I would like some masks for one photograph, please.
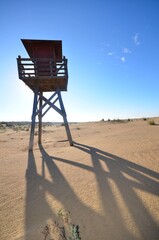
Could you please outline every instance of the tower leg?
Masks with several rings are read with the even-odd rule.
[[[43,93],[41,92],[40,91],[39,100],[39,122],[38,137],[38,144],[41,144],[42,130],[42,97]]]
[[[31,152],[33,148],[34,138],[34,133],[35,129],[36,115],[38,115],[39,124],[38,127],[38,143],[41,144],[42,132],[42,117],[47,113],[50,108],[52,108],[56,111],[63,117],[64,123],[65,128],[68,140],[71,146],[73,145],[73,142],[66,114],[64,106],[62,99],[60,90],[58,90],[48,99],[43,96],[43,92],[39,92],[37,88],[34,92],[33,110],[32,115],[32,119],[30,135],[29,149]],[[49,105],[49,107],[44,111],[46,112],[42,113],[43,108],[47,105]],[[59,102],[60,108],[55,105],[55,104],[58,100]],[[50,101],[56,96],[57,96],[53,102]],[[38,106],[38,98],[39,100],[39,109]],[[42,102],[44,101],[45,103]],[[39,99],[38,97],[39,95]]]
[[[70,130],[68,123],[66,114],[64,106],[62,99],[60,90],[57,90],[58,97],[61,109],[64,122],[65,127],[68,140],[69,140],[70,146],[73,146],[73,142]]]
[[[36,115],[37,103],[38,91],[36,90],[35,89],[34,96],[33,108],[32,117],[31,130],[30,135],[29,150],[30,151],[32,151],[33,147],[34,137],[35,125]]]

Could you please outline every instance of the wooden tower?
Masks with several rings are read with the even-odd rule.
[[[67,137],[71,146],[73,143],[70,131],[64,106],[61,95],[61,91],[67,91],[68,78],[67,63],[67,59],[62,56],[62,41],[52,40],[38,40],[22,39],[22,42],[30,58],[21,58],[19,55],[17,59],[19,77],[34,93],[33,107],[32,116],[31,130],[30,135],[29,150],[33,149],[36,116],[38,116],[38,143],[41,144],[42,128],[42,117],[52,108],[63,117],[64,124],[66,131]],[[51,97],[47,98],[44,95],[45,92],[52,92]],[[44,108],[46,109],[44,112]]]

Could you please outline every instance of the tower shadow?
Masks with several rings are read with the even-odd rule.
[[[37,239],[36,235],[38,231],[41,238],[43,240],[39,227],[41,224],[46,225],[48,219],[56,219],[56,213],[58,209],[54,209],[54,204],[50,206],[45,195],[48,193],[56,199],[63,207],[65,209],[70,211],[73,217],[80,226],[82,239],[90,240],[99,238],[102,240],[108,239],[109,240],[128,240],[142,239],[147,240],[158,239],[159,233],[159,226],[151,214],[146,208],[140,197],[137,195],[136,190],[140,190],[153,195],[158,196],[159,194],[159,185],[158,183],[159,177],[158,173],[122,158],[93,147],[74,142],[74,147],[79,150],[87,153],[89,158],[91,159],[92,165],[88,165],[68,159],[64,159],[54,156],[50,156],[46,151],[42,145],[39,148],[42,157],[41,168],[41,175],[37,170],[35,158],[33,152],[29,152],[28,157],[28,168],[26,174],[26,180],[27,184],[26,193],[26,212],[25,227],[26,235],[25,240]],[[71,165],[80,169],[83,169],[94,174],[97,182],[100,203],[103,210],[103,214],[99,214],[90,207],[83,203],[72,189],[69,183],[60,170],[58,166],[58,162]],[[110,184],[110,180],[114,184],[127,210],[138,233],[138,239],[132,232],[136,230],[129,232],[131,222],[125,222],[123,210],[120,207],[118,201]],[[90,195],[90,199],[94,193],[89,192],[89,186],[85,185],[84,187]],[[50,173],[51,181],[46,178],[45,175],[46,170]],[[102,164],[104,164],[108,170],[107,172]]]

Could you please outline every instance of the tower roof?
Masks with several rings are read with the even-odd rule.
[[[60,40],[41,40],[25,39],[21,39],[22,42],[27,52],[31,59],[32,58],[56,58],[57,61],[60,61],[62,58],[62,41]]]

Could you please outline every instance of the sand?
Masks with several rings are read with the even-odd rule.
[[[40,148],[37,143],[37,136],[35,136],[35,142],[33,152],[28,153],[29,131],[0,130],[0,191],[1,195],[0,202],[0,239],[15,240],[44,240],[44,235],[42,232],[46,224],[52,224],[57,218],[57,212],[61,208],[71,213],[72,222],[79,225],[80,229],[80,235],[82,240],[154,240],[159,240],[159,119],[155,119],[156,125],[152,126],[147,123],[147,121],[140,120],[123,123],[104,122],[73,124],[71,126],[71,131],[74,142],[74,146],[71,148],[66,140],[66,134],[63,126],[45,127],[43,131],[43,143]]]

